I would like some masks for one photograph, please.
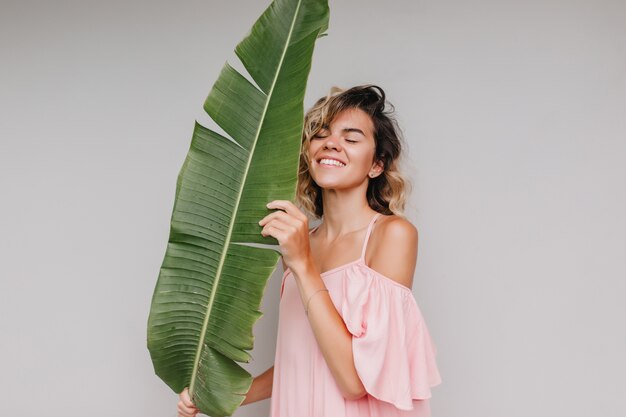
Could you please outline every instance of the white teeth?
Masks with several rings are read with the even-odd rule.
[[[322,164],[339,166],[342,167],[346,165],[338,161],[331,159],[321,159],[319,163]]]

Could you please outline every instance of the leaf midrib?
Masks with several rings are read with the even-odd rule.
[[[220,258],[213,287],[209,299],[206,310],[206,314],[200,335],[198,347],[194,361],[191,379],[189,387],[189,392],[193,399],[193,396],[199,363],[214,300],[221,277],[221,273],[231,240],[234,223],[243,192],[254,151],[259,137],[278,77],[283,64],[294,29],[302,0],[299,0],[294,14],[285,44],[273,81],[266,97],[266,101],[252,145],[249,155],[244,174],[232,215],[225,241],[224,248]]]

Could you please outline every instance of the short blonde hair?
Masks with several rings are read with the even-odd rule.
[[[387,215],[394,214],[404,217],[404,210],[410,182],[400,173],[398,159],[401,155],[402,141],[398,125],[392,114],[393,106],[388,103],[392,111],[385,111],[385,92],[377,85],[363,85],[344,90],[336,87],[332,88],[327,96],[320,98],[305,115],[296,194],[296,200],[305,211],[317,218],[321,218],[323,214],[322,194],[321,189],[312,178],[309,171],[311,162],[308,153],[311,138],[321,129],[328,126],[341,111],[351,108],[361,109],[371,117],[374,126],[375,158],[383,162],[384,170],[378,177],[368,179],[367,198],[370,207],[376,211]]]

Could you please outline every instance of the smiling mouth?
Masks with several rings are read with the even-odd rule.
[[[344,167],[347,165],[343,163],[333,159],[322,158],[319,160],[317,160],[317,162],[320,166],[332,168],[339,168]]]

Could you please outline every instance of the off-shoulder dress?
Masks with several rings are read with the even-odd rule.
[[[442,382],[435,360],[436,349],[411,290],[367,266],[365,262],[365,251],[374,224],[382,213],[377,213],[369,223],[360,258],[320,274],[332,300],[352,336],[353,357],[357,372],[367,392],[365,396],[356,400],[347,400],[341,394],[319,348],[305,313],[297,286],[289,268],[283,274],[280,296],[278,330],[270,413],[272,417],[431,417],[429,400],[432,387]]]

